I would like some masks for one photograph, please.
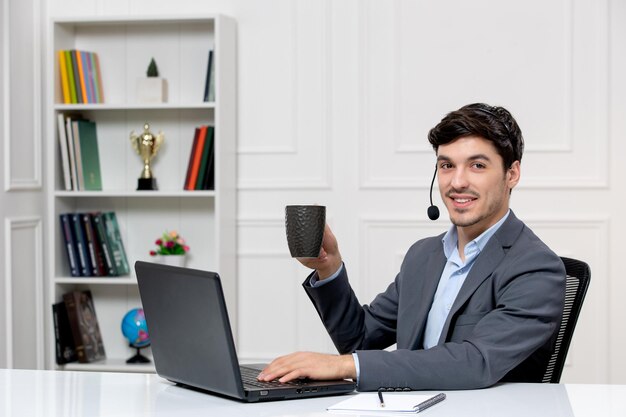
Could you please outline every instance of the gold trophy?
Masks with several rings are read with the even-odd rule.
[[[156,179],[153,176],[150,165],[151,161],[156,155],[164,141],[164,136],[162,132],[155,136],[149,130],[149,124],[145,122],[143,134],[137,135],[131,130],[130,138],[133,148],[143,161],[144,167],[138,182],[137,190],[158,190]]]

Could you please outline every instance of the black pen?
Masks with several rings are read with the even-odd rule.
[[[381,407],[385,407],[384,398],[383,400],[382,391],[380,390],[378,390],[378,395],[380,406]]]
[[[416,412],[420,412],[442,401],[446,398],[446,394],[445,393],[441,393],[437,395],[413,407]]]

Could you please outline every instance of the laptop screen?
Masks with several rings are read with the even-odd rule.
[[[161,376],[172,381],[239,398],[244,396],[236,353],[220,280],[216,273],[156,264],[138,261],[135,266],[141,298],[152,344],[152,351],[157,372]]]

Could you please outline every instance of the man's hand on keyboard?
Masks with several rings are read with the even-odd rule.
[[[277,379],[283,383],[302,378],[308,378],[318,380],[330,380],[339,379],[356,378],[356,371],[354,361],[352,355],[336,355],[307,352],[297,352],[284,356],[280,357],[271,362],[258,376],[258,381],[270,381]]]

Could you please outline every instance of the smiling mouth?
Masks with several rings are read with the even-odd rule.
[[[478,196],[470,195],[469,196],[466,192],[465,195],[460,196],[452,194],[448,194],[447,197],[451,200],[454,207],[458,209],[465,209],[470,207],[473,203],[473,202],[477,200]]]

